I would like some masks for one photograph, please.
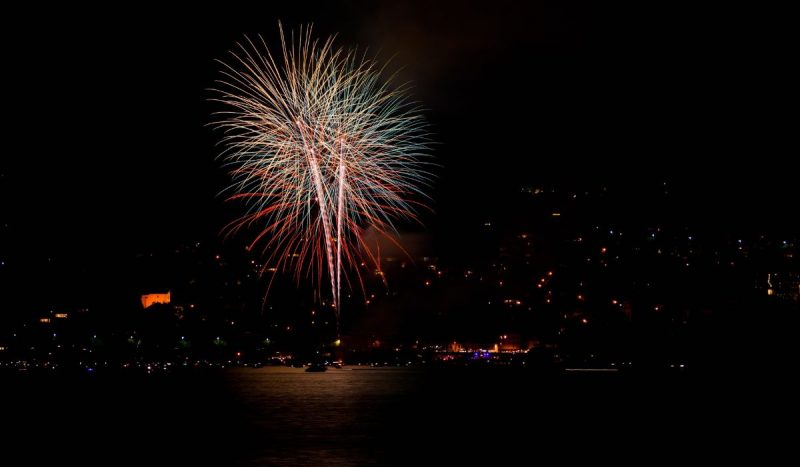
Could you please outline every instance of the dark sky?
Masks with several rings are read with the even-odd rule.
[[[712,10],[695,7],[609,7],[590,2],[359,2],[265,2],[261,7],[192,7],[191,11],[145,10],[20,12],[5,19],[13,25],[3,32],[4,107],[3,210],[5,248],[103,256],[116,249],[132,251],[216,234],[229,217],[217,195],[227,180],[216,159],[215,136],[207,126],[213,106],[207,102],[219,66],[213,63],[246,34],[262,33],[274,45],[279,18],[288,28],[313,22],[320,37],[338,32],[340,45],[364,47],[402,68],[401,77],[414,83],[414,96],[424,104],[437,144],[434,155],[442,166],[433,196],[437,215],[427,218],[434,235],[447,236],[503,209],[504,198],[522,182],[570,187],[609,184],[631,192],[666,181],[679,192],[689,220],[736,225],[759,222],[783,228],[796,213],[798,189],[786,158],[797,158],[786,117],[796,106],[795,92],[789,93],[791,55],[784,54],[789,35],[780,12]],[[648,206],[632,202],[632,214]]]

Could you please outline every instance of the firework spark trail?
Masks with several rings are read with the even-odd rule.
[[[341,144],[340,146],[339,180],[338,193],[337,222],[337,229],[336,240],[337,244],[336,261],[336,293],[335,302],[337,316],[339,312],[339,308],[341,288],[341,270],[342,264],[341,260],[342,240],[342,227],[344,215],[344,202],[346,194],[345,189],[345,178],[346,170],[342,158],[343,158]]]
[[[305,271],[320,286],[325,274],[330,285],[332,304],[339,318],[342,281],[347,280],[346,267],[352,268],[364,288],[359,263],[376,263],[361,234],[369,227],[395,241],[394,219],[417,221],[416,208],[429,182],[428,141],[424,123],[416,107],[405,98],[405,87],[393,88],[383,79],[384,69],[354,52],[334,48],[332,37],[321,43],[312,38],[310,27],[287,39],[281,26],[281,61],[272,56],[263,39],[256,43],[248,39],[232,55],[232,64],[223,64],[217,99],[227,110],[217,113],[215,125],[224,132],[222,142],[226,147],[221,155],[232,172],[231,198],[244,201],[246,212],[226,228],[230,235],[245,227],[258,226],[260,231],[249,246],[262,245],[266,257],[264,268],[292,269],[298,282]]]

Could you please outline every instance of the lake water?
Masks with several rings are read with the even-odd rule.
[[[716,385],[681,377],[640,378],[616,374],[573,374],[554,377],[505,368],[425,369],[348,367],[310,374],[301,369],[278,367],[164,375],[90,375],[84,376],[4,375],[4,460],[25,459],[24,465],[49,461],[99,465],[414,465],[468,463],[512,463],[557,458],[563,461],[576,458],[634,462],[702,454],[713,456],[716,448],[730,449],[730,439],[739,432],[742,409],[730,410]],[[652,459],[639,458],[639,452],[651,452]]]

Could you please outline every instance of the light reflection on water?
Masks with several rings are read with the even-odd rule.
[[[543,374],[511,368],[375,368],[347,366],[322,373],[307,373],[302,369],[276,367],[145,375],[130,373],[63,375],[36,374],[7,376],[0,388],[8,402],[2,421],[11,431],[0,457],[0,465],[14,465],[18,455],[25,456],[34,465],[74,461],[80,465],[118,465],[108,459],[123,460],[138,465],[382,465],[475,464],[481,457],[490,456],[493,464],[558,456],[561,460],[567,453],[608,453],[615,463],[623,453],[634,454],[642,447],[657,452],[693,452],[692,440],[708,440],[706,434],[732,428],[738,412],[719,402],[719,389],[707,380],[631,377],[620,374]],[[48,449],[40,449],[45,431]]]
[[[355,367],[332,369],[322,373],[309,373],[297,368],[275,367],[253,370],[243,369],[230,372],[227,377],[232,390],[240,400],[245,418],[250,426],[264,441],[260,450],[256,445],[250,463],[257,465],[268,463],[292,465],[303,464],[325,465],[340,464],[371,464],[381,461],[382,449],[390,440],[393,431],[390,418],[397,415],[399,407],[415,389],[416,371],[400,368],[381,368],[375,369]]]
[[[697,417],[690,401],[702,400],[708,414],[713,406],[707,398],[713,393],[679,379],[642,380],[615,374],[567,374],[556,376],[504,368],[383,368],[349,367],[308,374],[302,369],[283,368],[241,369],[226,373],[229,389],[239,403],[248,432],[252,434],[250,450],[241,452],[242,465],[382,465],[473,464],[483,456],[510,461],[564,455],[578,448],[598,452],[635,443],[663,450],[662,441],[675,451],[670,436],[655,435],[668,427],[681,426],[683,435],[689,437],[693,429],[704,425],[689,422]],[[620,458],[621,451],[613,450],[613,458]]]

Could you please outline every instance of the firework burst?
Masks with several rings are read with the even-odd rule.
[[[363,280],[357,265],[377,263],[361,234],[370,227],[390,238],[396,238],[395,220],[417,221],[417,209],[430,180],[427,132],[418,107],[408,100],[405,87],[392,87],[390,77],[384,81],[385,70],[361,54],[334,47],[332,37],[323,42],[313,39],[310,27],[287,37],[281,27],[281,57],[272,54],[261,37],[256,42],[246,38],[223,67],[216,100],[227,109],[216,114],[215,125],[224,132],[222,156],[233,177],[229,199],[243,200],[247,212],[225,228],[230,235],[245,227],[256,227],[258,231],[249,248],[261,247],[266,258],[265,266],[292,271],[297,281],[307,276],[320,286],[328,282],[335,313],[339,316],[342,281],[351,286],[348,271],[354,271],[363,290]]]

